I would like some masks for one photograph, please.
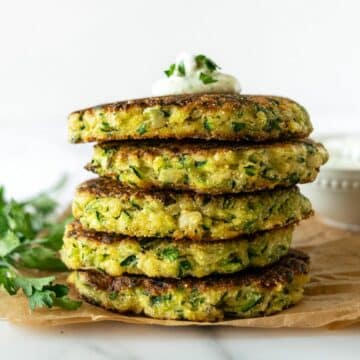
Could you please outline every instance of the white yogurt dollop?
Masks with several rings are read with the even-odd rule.
[[[176,63],[171,65],[168,71],[166,78],[156,81],[153,85],[152,90],[152,94],[156,96],[167,95],[187,94],[192,93],[205,93],[224,92],[231,93],[240,92],[240,86],[238,80],[234,77],[228,74],[223,73],[219,71],[220,68],[210,59],[202,55],[191,55],[187,53],[182,53],[177,56]]]
[[[326,168],[339,169],[360,170],[360,136],[346,136],[342,137],[338,136],[340,137],[336,137],[325,139],[323,142],[329,153],[329,160],[325,166]]]

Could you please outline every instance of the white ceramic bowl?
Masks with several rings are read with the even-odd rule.
[[[330,225],[350,230],[360,231],[360,168],[357,163],[359,153],[356,153],[356,157],[349,161],[348,149],[344,150],[345,158],[345,163],[331,161],[321,169],[317,179],[314,183],[301,186],[302,191],[312,202],[314,209],[321,217],[324,222]],[[344,141],[344,147],[349,136],[344,135],[340,136],[325,137],[317,139],[328,148],[331,159],[332,153],[331,147],[326,145],[327,141],[339,140],[341,144]],[[354,144],[360,148],[360,136],[351,136],[352,140],[356,139]],[[354,166],[350,166],[352,161],[357,161]]]

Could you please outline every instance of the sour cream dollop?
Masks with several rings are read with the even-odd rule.
[[[156,96],[185,94],[194,93],[213,93],[217,92],[240,93],[241,89],[238,81],[234,76],[220,72],[220,68],[210,59],[203,55],[193,55],[186,53],[182,53],[177,56],[175,63],[170,66],[166,73],[167,77],[155,82],[152,87],[152,94]]]

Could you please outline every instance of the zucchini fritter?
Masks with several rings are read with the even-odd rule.
[[[204,139],[258,141],[296,138],[305,138],[312,132],[312,126],[308,114],[305,109],[294,101],[284,98],[272,96],[263,96],[217,93],[219,94],[195,94],[155,97],[111,103],[73,112],[68,118],[69,139],[71,143],[132,139],[148,139],[152,138],[175,139],[193,138]]]
[[[327,161],[328,155],[324,147],[320,144],[307,140],[284,143],[244,146],[234,143],[202,143],[188,142],[184,143],[156,142],[120,142],[101,144],[95,146],[93,159],[87,168],[102,176],[113,178],[126,186],[142,189],[159,189],[166,188],[180,190],[190,190],[205,194],[249,192],[266,189],[271,189],[277,186],[292,186],[298,183],[305,183],[313,181],[316,177],[320,166]]]
[[[309,260],[308,256],[301,252],[292,250],[278,262],[265,268],[245,270],[237,274],[212,276],[201,279],[190,278],[178,279],[154,279],[141,276],[127,276],[113,277],[92,271],[86,272],[80,271],[71,273],[69,280],[83,298],[94,304],[113,311],[142,314],[155,318],[200,321],[216,321],[228,317],[246,318],[273,314],[285,309],[297,303],[302,299],[304,285],[308,282]]]
[[[311,215],[312,211],[311,203],[299,192],[298,188],[278,189],[266,192],[259,192],[246,194],[216,195],[211,196],[188,192],[182,193],[167,191],[139,191],[123,188],[116,181],[103,178],[98,178],[86,182],[79,186],[76,192],[73,203],[73,216],[80,221],[84,228],[102,232],[110,232],[136,237],[168,237],[174,239],[188,238],[194,240],[219,240],[233,238],[243,234],[249,234],[259,231],[268,230],[296,222]]]
[[[166,238],[162,239],[156,238],[133,238],[119,235],[95,232],[83,229],[79,223],[75,221],[67,226],[64,237],[64,242],[61,252],[61,258],[68,268],[74,270],[98,270],[113,276],[119,276],[125,273],[145,275],[151,277],[164,277],[175,278],[188,276],[203,277],[215,273],[233,273],[249,267],[262,267],[274,262],[287,253],[290,247],[294,225],[250,236],[245,236],[228,241],[195,242],[190,240],[176,241]]]

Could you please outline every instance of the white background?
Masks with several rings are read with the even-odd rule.
[[[6,185],[8,194],[17,197],[27,196],[55,182],[61,173],[68,172],[71,176],[63,201],[70,201],[75,184],[88,176],[81,168],[91,158],[91,145],[67,145],[66,140],[66,117],[70,111],[104,102],[150,95],[151,83],[163,75],[162,71],[173,61],[177,53],[184,50],[207,54],[222,66],[223,70],[238,77],[245,93],[271,94],[287,96],[300,102],[309,110],[316,130],[315,134],[345,132],[360,132],[359,86],[360,82],[360,2],[355,0],[308,0],[298,1],[276,0],[268,1],[154,0],[96,1],[92,0],[32,1],[0,1],[0,184]],[[330,347],[334,358],[345,351],[336,345],[344,341],[336,335],[313,337],[315,333],[298,332],[287,340],[302,351],[297,355],[311,354],[311,347],[316,339],[316,354],[328,354]],[[284,343],[274,334],[266,344],[272,351],[261,352],[271,359],[277,347],[283,349]],[[236,334],[244,337],[244,332],[232,332],[228,330],[222,334],[236,350]],[[4,326],[9,335],[4,341],[10,345],[20,333]],[[251,331],[249,337],[255,341],[266,338],[269,333]],[[165,331],[157,331],[160,345],[166,335]],[[358,344],[354,342],[347,344],[347,351]],[[37,333],[36,341],[41,341],[43,334]],[[131,330],[132,340],[137,331]],[[142,329],[141,337],[148,331]],[[91,336],[98,338],[95,331]],[[205,331],[201,336],[207,338]]]

